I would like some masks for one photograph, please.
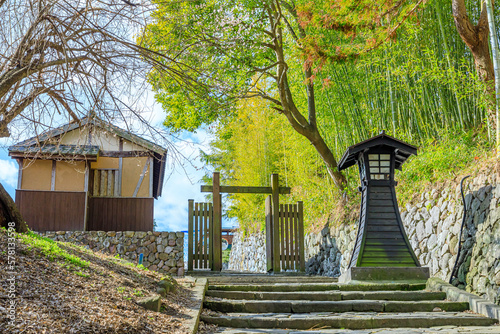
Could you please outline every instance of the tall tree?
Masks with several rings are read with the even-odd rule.
[[[178,69],[197,80],[194,86],[185,87],[183,82],[164,77],[154,70],[150,75],[150,80],[157,93],[157,100],[162,102],[167,113],[166,125],[176,129],[194,130],[203,124],[209,124],[234,112],[235,102],[239,99],[258,97],[270,101],[275,111],[284,115],[290,126],[309,141],[316,149],[337,187],[343,189],[346,183],[345,177],[337,170],[337,161],[318,128],[313,70],[299,54],[301,39],[306,37],[306,31],[300,26],[294,2],[274,0],[256,1],[251,0],[241,1],[228,0],[218,1],[158,1],[154,24],[148,26],[145,38],[140,41],[144,46],[168,52],[171,57],[185,64]]]

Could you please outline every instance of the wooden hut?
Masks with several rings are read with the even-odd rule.
[[[18,183],[15,200],[30,229],[37,231],[77,231],[92,230],[115,231],[153,231],[153,202],[161,195],[165,169],[166,149],[154,143],[99,119],[84,118],[78,122],[70,123],[9,147],[9,155],[19,163]]]

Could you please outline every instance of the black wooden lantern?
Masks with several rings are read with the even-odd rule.
[[[379,135],[369,139],[348,148],[339,162],[338,170],[343,170],[357,163],[360,171],[362,199],[358,233],[348,268],[361,267],[421,267],[409,242],[402,223],[396,197],[394,175],[395,169],[402,170],[402,164],[413,154],[417,155],[417,148],[413,146],[389,136],[383,132]]]

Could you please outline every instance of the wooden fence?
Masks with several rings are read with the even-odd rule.
[[[280,272],[281,271],[292,271],[305,272],[304,230],[303,225],[303,203],[299,202],[296,204],[280,204],[276,221],[273,217],[272,200],[270,195],[266,200],[266,239],[267,261],[267,267],[268,271]],[[275,241],[279,246],[274,248]],[[275,222],[277,222],[277,226],[274,226]],[[277,236],[273,235],[277,232]]]
[[[153,231],[153,226],[154,198],[112,197],[89,197],[89,212],[88,217],[87,230],[108,231]]]
[[[69,231],[81,231],[85,229],[85,223],[87,194],[83,192],[49,191],[16,190],[16,197],[15,201],[23,217],[27,223],[29,228],[35,231],[58,231],[62,230]]]
[[[209,269],[213,270],[214,266],[214,231],[213,208],[212,203],[196,203],[192,200],[188,200],[189,224],[188,229],[189,233],[188,238],[188,271],[192,271],[194,269]]]

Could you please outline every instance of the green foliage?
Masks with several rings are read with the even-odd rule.
[[[288,30],[283,22],[283,46],[286,56],[288,83],[298,110],[305,114],[308,106],[304,83],[304,67],[313,66],[317,120],[319,131],[335,157],[340,157],[347,147],[377,134],[382,130],[421,148],[419,156],[408,161],[399,175],[398,193],[406,201],[425,182],[442,182],[459,169],[474,163],[474,158],[488,151],[491,129],[486,112],[485,86],[476,76],[472,56],[457,34],[449,0],[430,0],[422,10],[411,12],[418,1],[314,1],[303,0],[296,3],[301,25],[295,25],[290,11],[282,11],[293,29]],[[304,201],[305,222],[308,227],[337,213],[341,199],[327,174],[326,168],[311,144],[290,127],[285,116],[275,109],[275,104],[258,96],[278,98],[277,87],[272,84],[275,71],[275,56],[268,46],[266,10],[272,2],[247,0],[238,2],[230,0],[158,1],[153,23],[149,25],[141,42],[149,47],[168,52],[177,63],[173,65],[184,77],[177,79],[152,71],[149,79],[167,113],[165,125],[174,131],[184,129],[193,131],[205,124],[211,124],[215,137],[209,154],[202,152],[202,159],[221,173],[223,185],[268,186],[270,173],[280,173],[280,184],[292,187],[292,195],[282,197],[282,202]],[[245,232],[264,228],[264,195],[235,194],[228,197],[231,206],[227,213],[228,217],[236,217]],[[350,168],[346,173],[348,187],[345,194],[351,203],[357,199],[358,175],[356,168]],[[353,61],[348,57],[387,40],[379,48]],[[479,15],[479,4],[467,1],[468,10],[473,20]],[[304,27],[305,37],[297,41],[291,30],[298,32]],[[392,34],[391,29],[406,17],[405,25]],[[391,9],[393,5],[398,5],[390,20],[383,13]],[[257,70],[268,66],[269,70],[259,76]],[[348,59],[341,62],[329,62],[325,59]]]
[[[399,183],[397,191],[400,204],[403,205],[429,186],[433,186],[447,181],[454,180],[460,175],[468,172],[476,167],[478,163],[485,160],[491,152],[493,144],[489,142],[483,132],[471,131],[464,134],[448,133],[443,135],[439,141],[429,139],[426,143],[421,146],[418,156],[410,158],[404,166],[402,172],[397,171],[396,178]]]
[[[29,250],[35,249],[39,251],[51,260],[62,259],[68,264],[76,266],[82,268],[87,268],[90,263],[60,248],[58,244],[54,241],[48,238],[43,237],[29,230],[26,234],[17,234],[17,238],[23,243],[27,245]]]

